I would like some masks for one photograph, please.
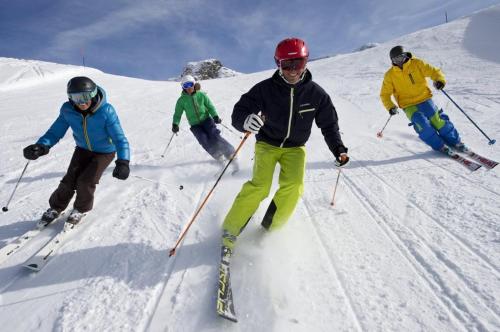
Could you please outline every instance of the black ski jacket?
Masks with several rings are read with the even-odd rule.
[[[261,114],[264,120],[264,125],[256,136],[257,141],[263,141],[277,147],[296,147],[305,145],[310,136],[313,119],[321,130],[330,151],[338,158],[341,153],[348,152],[342,141],[339,130],[337,113],[328,94],[317,84],[312,81],[312,74],[307,70],[302,81],[295,85],[290,85],[283,80],[277,70],[272,77],[258,83],[248,92],[242,95],[239,101],[235,104],[232,115],[232,125],[240,131],[244,132],[243,125],[245,120],[250,113]]]

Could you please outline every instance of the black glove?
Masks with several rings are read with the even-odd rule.
[[[389,109],[389,113],[391,116],[395,115],[399,113],[399,111],[397,107],[391,107],[393,108]]]
[[[442,90],[444,88],[445,84],[444,82],[440,81],[434,81],[433,86],[434,84],[434,87],[438,90]]]
[[[215,116],[213,119],[216,124],[219,124],[223,121],[219,118],[221,117]]]
[[[349,162],[349,158],[347,154],[348,153],[341,153],[339,157],[336,158],[336,162],[335,163],[337,167],[341,167],[345,165]]]
[[[129,166],[129,162],[130,161],[126,160],[119,159],[115,161],[116,167],[115,165],[112,176],[121,180],[125,180],[128,178],[130,171]]]
[[[25,158],[31,160],[35,160],[39,157],[48,154],[50,148],[48,146],[40,144],[32,144],[23,149],[23,153]]]
[[[176,124],[172,124],[172,131],[173,133],[177,133],[179,130],[179,126]]]

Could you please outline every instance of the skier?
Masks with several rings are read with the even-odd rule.
[[[219,124],[222,122],[208,96],[203,92],[199,91],[200,84],[190,75],[185,75],[181,81],[182,90],[181,95],[177,101],[173,117],[172,132],[176,134],[179,130],[179,124],[184,111],[190,125],[190,129],[202,147],[216,160],[222,162],[224,158],[230,159],[235,151],[234,147],[222,137],[215,124]],[[236,165],[235,160],[232,165]]]
[[[113,173],[114,177],[125,181],[129,175],[129,164],[130,156],[128,140],[125,136],[116,113],[112,105],[107,102],[105,91],[94,83],[89,77],[74,77],[67,83],[67,93],[69,100],[61,106],[59,116],[44,135],[34,144],[28,146],[23,150],[25,158],[35,161],[38,157],[48,154],[49,150],[64,136],[68,128],[71,127],[76,146],[66,174],[62,179],[58,187],[51,195],[49,201],[50,208],[43,214],[41,220],[48,224],[57,218],[67,207],[76,190],[76,198],[74,202],[74,207],[67,220],[71,223],[76,224],[92,209],[95,189],[104,171],[114,158],[116,150],[118,154]]]
[[[272,77],[258,83],[242,96],[235,105],[232,115],[232,124],[237,130],[256,134],[255,154],[252,179],[243,185],[223,223],[222,256],[230,255],[237,237],[241,232],[260,204],[269,195],[276,163],[280,163],[279,189],[275,194],[266,212],[261,224],[268,231],[282,226],[291,216],[303,191],[303,184],[305,168],[305,144],[310,136],[313,120],[321,130],[328,147],[335,157],[337,166],[342,166],[348,163],[347,149],[342,142],[339,130],[337,114],[329,95],[316,83],[312,81],[312,75],[306,67],[309,51],[304,41],[298,38],[283,39],[277,46],[274,59],[278,68]]]
[[[390,50],[390,58],[393,65],[385,74],[380,93],[380,97],[383,104],[391,116],[398,114],[398,107],[403,109],[420,139],[435,150],[448,154],[452,153],[450,147],[464,153],[469,150],[461,140],[459,134],[447,115],[438,109],[432,100],[432,93],[427,84],[426,77],[432,78],[434,87],[438,90],[443,89],[446,83],[445,77],[439,68],[434,67],[420,59],[416,58],[409,52],[405,52],[402,46],[397,45]],[[397,105],[391,100],[391,95],[395,98]]]

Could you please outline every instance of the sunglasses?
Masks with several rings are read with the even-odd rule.
[[[305,67],[307,62],[307,58],[296,58],[292,59],[288,59],[282,60],[280,62],[280,68],[283,70],[303,70]]]
[[[190,88],[194,86],[194,82],[186,82],[182,84],[182,88],[185,89],[186,89]]]
[[[81,104],[86,104],[92,100],[97,94],[97,88],[90,92],[88,92],[68,93],[68,98],[76,104],[83,105]]]

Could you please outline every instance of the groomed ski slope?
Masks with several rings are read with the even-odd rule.
[[[216,317],[215,307],[221,224],[242,184],[251,176],[254,137],[243,146],[240,155],[241,172],[224,177],[175,256],[169,259],[168,252],[215,180],[220,167],[201,149],[190,132],[185,118],[165,158],[160,157],[169,138],[173,109],[181,90],[177,82],[153,82],[109,75],[93,69],[3,58],[0,62],[0,156],[0,201],[5,204],[26,162],[21,149],[37,140],[55,119],[65,98],[65,82],[74,75],[88,75],[104,88],[117,111],[132,148],[131,177],[125,182],[113,179],[110,166],[98,186],[94,210],[86,218],[80,230],[62,248],[42,272],[32,273],[20,266],[63,225],[56,224],[0,266],[0,326],[3,331],[431,331],[500,331],[500,170],[468,172],[463,166],[434,152],[420,142],[402,113],[392,119],[380,140],[376,136],[388,117],[378,98],[382,76],[389,65],[388,50],[401,43],[415,54],[445,71],[448,92],[491,137],[500,139],[500,5],[463,19],[408,35],[365,51],[316,61],[308,64],[314,79],[330,93],[339,115],[344,142],[349,148],[351,163],[343,170],[334,208],[329,205],[338,171],[317,127],[306,146],[308,155],[304,195],[292,219],[280,232],[264,233],[259,225],[270,199],[264,202],[238,241],[232,264],[232,281],[238,324]],[[34,226],[69,163],[74,144],[69,133],[49,154],[30,164],[7,213],[0,214],[0,242],[1,247]],[[271,75],[270,71],[202,82],[202,89],[208,93],[225,124],[229,126],[232,106],[252,85]],[[499,142],[493,147],[443,95],[437,92],[434,100],[450,116],[467,144],[479,153],[500,161]],[[222,127],[223,136],[236,146],[241,138]]]

